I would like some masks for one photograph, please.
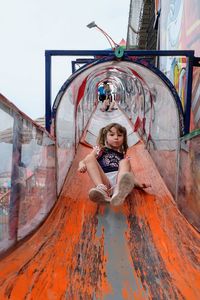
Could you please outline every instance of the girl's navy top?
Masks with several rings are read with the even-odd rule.
[[[101,149],[97,158],[97,160],[104,172],[105,173],[116,171],[118,171],[119,167],[119,162],[124,158],[124,154],[115,150],[111,149],[107,147],[105,147]]]

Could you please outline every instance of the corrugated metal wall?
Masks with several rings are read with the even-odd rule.
[[[131,0],[130,5],[130,9],[128,26],[127,41],[127,49],[147,49],[151,50],[152,49],[156,49],[157,31],[154,27],[155,17],[155,0]]]

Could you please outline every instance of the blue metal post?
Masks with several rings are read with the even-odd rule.
[[[50,132],[51,120],[51,55],[50,55],[47,50],[45,53],[45,126],[47,131]]]
[[[76,66],[75,68],[76,65],[76,62],[74,61],[71,62],[72,66],[72,72],[73,74],[76,70]]]
[[[190,131],[190,124],[191,108],[192,90],[193,71],[193,62],[194,56],[189,56],[187,59],[186,77],[186,90],[185,97],[186,103],[185,112],[185,116],[184,120],[185,124],[185,134],[188,134]]]

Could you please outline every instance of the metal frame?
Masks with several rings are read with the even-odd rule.
[[[71,61],[72,67],[72,73],[76,72],[76,65],[84,65],[92,62],[96,60],[94,59],[76,59],[75,61]]]
[[[192,94],[192,84],[193,66],[200,66],[200,59],[194,56],[194,51],[192,50],[139,50],[124,51],[124,57],[137,57],[160,56],[183,56],[187,57],[186,80],[186,107],[184,116],[184,120],[185,134],[189,133],[190,125],[191,102]],[[51,60],[52,56],[96,56],[100,57],[107,56],[111,56],[115,57],[115,54],[113,50],[46,50],[45,53],[45,116],[46,130],[50,132],[51,120],[52,115],[51,86],[51,80],[52,76],[51,71]],[[72,61],[72,71],[75,70],[75,65],[79,61]],[[90,62],[96,60],[90,59],[85,59],[85,63]],[[81,63],[84,63],[84,58]]]

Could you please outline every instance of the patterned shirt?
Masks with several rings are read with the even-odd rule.
[[[115,150],[105,147],[99,150],[98,147],[95,147],[97,151],[97,160],[104,172],[105,173],[116,171],[118,171],[119,167],[119,162],[124,158],[124,154]]]

